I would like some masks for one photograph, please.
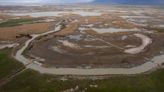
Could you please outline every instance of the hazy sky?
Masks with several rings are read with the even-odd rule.
[[[88,2],[95,1],[93,0],[0,0],[0,3],[49,3],[47,2],[54,3],[75,3]]]

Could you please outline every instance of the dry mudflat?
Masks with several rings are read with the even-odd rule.
[[[0,39],[5,40],[16,39],[23,35],[24,35],[30,38],[30,34],[37,34],[47,32],[51,30],[54,26],[56,20],[61,20],[62,22],[61,24],[62,28],[60,31],[40,37],[34,40],[27,49],[25,53],[26,57],[34,59],[38,62],[47,67],[51,67],[84,68],[90,68],[127,67],[132,67],[143,64],[148,61],[155,56],[163,53],[163,42],[162,38],[164,35],[161,30],[162,30],[163,18],[162,16],[163,14],[158,9],[152,8],[143,8],[146,10],[142,10],[142,8],[132,8],[104,7],[100,7],[95,10],[94,8],[86,10],[84,9],[74,10],[66,9],[65,11],[60,8],[62,10],[53,10],[49,12],[45,12],[45,10],[33,12],[22,12],[18,13],[18,10],[16,13],[10,12],[7,14],[12,14],[7,18],[13,18],[17,17],[21,19],[28,18],[42,18],[47,20],[40,22],[20,25],[9,27],[0,27]],[[158,17],[157,17],[153,14],[158,14]],[[128,52],[132,50],[134,52]]]

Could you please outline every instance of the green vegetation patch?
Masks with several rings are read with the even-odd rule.
[[[33,18],[31,19],[11,19],[4,22],[0,23],[0,27],[9,27],[16,26],[24,24],[31,24],[39,20],[39,18]]]
[[[164,28],[156,28],[153,30],[156,30],[158,32],[164,32]]]
[[[156,27],[149,27],[145,29],[152,30],[158,32],[164,32],[164,28]]]
[[[129,76],[116,76],[110,77],[106,79],[90,80],[92,79],[83,79],[69,78],[66,80],[62,80],[60,79],[64,76],[57,76],[51,75],[41,74],[35,71],[28,69],[15,77],[5,85],[1,86],[0,88],[0,92],[61,92],[65,90],[69,90],[72,88],[77,90],[73,92],[83,92],[81,91],[88,92],[164,92],[164,69],[161,69],[150,74],[144,74]],[[22,65],[18,62],[10,58],[9,54],[11,50],[6,49],[4,50],[0,50],[0,78],[3,78],[7,76],[12,74],[19,69],[21,69]]]
[[[11,50],[7,49],[3,49],[5,50],[0,50],[0,80],[3,78],[7,77],[11,75],[17,71],[21,69],[20,68],[24,67],[23,64],[22,64],[11,58],[10,54]]]
[[[162,69],[147,75],[126,76],[121,76],[111,77],[107,79],[98,80],[84,79],[70,79],[63,81],[58,79],[59,77],[60,76],[56,77],[51,75],[44,75],[39,73],[32,70],[27,70],[23,73],[18,76],[7,84],[5,86],[1,87],[0,92],[61,92],[72,88],[75,89],[78,85],[78,89],[74,92],[81,92],[85,90],[85,92],[164,92],[164,69]],[[97,87],[91,87],[91,85],[97,85]]]

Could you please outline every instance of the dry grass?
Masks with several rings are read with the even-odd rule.
[[[56,33],[55,34],[55,35],[59,35],[62,36],[71,34],[75,32],[78,27],[78,24],[76,23],[72,23],[70,24],[65,28],[62,30]]]
[[[34,24],[27,24],[19,26],[11,27],[0,28],[0,39],[6,40],[11,39],[15,39],[17,35],[18,36],[20,34],[28,34],[41,33],[47,31],[48,31],[51,26],[51,24],[49,23],[36,23]]]
[[[0,19],[6,19],[13,18],[15,17],[3,14],[0,14]]]

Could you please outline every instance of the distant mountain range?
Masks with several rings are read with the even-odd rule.
[[[160,4],[164,4],[164,0],[96,0],[92,2],[94,3],[98,3],[111,4],[126,4],[139,5],[147,5]]]

